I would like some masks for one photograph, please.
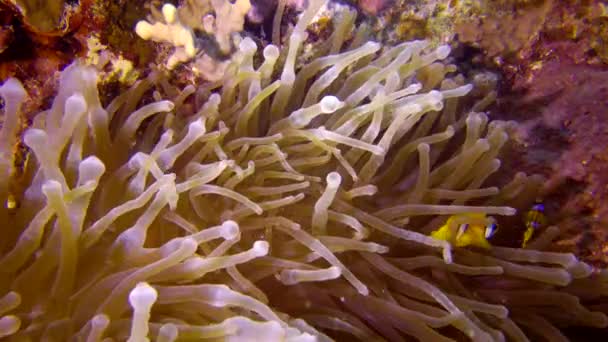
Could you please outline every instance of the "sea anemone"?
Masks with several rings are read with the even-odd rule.
[[[253,62],[258,46],[245,37],[220,82],[176,89],[163,71],[155,70],[104,106],[98,94],[96,69],[76,61],[61,73],[59,89],[50,109],[38,114],[19,139],[22,116],[19,110],[27,95],[18,80],[9,79],[0,89],[5,106],[0,141],[0,186],[2,237],[0,248],[0,336],[12,341],[211,340],[299,341],[340,339],[445,341],[467,337],[476,341],[509,340],[526,341],[528,336],[542,336],[552,341],[564,340],[560,327],[572,325],[606,327],[605,307],[584,305],[607,293],[606,273],[594,271],[571,254],[543,252],[558,232],[552,226],[528,244],[527,249],[496,247],[485,250],[457,247],[428,235],[451,215],[470,213],[497,216],[516,214],[510,203],[521,198],[534,198],[539,179],[520,174],[502,187],[485,184],[500,167],[499,155],[513,123],[495,120],[480,112],[493,94],[484,94],[481,76],[468,81],[448,62],[449,46],[430,47],[422,40],[389,47],[368,40],[362,27],[348,41],[344,34],[354,27],[334,31],[332,48],[322,44],[308,62],[299,54],[309,25],[325,0],[312,0],[292,31],[286,49],[267,44],[261,64]],[[465,100],[472,90],[479,92],[479,101]],[[21,141],[32,152],[16,153]]]

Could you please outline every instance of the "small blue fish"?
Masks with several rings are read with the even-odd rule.
[[[526,214],[525,220],[526,230],[523,238],[522,247],[525,247],[536,231],[545,226],[547,220],[545,214],[545,207],[543,203],[535,203],[532,207]]]

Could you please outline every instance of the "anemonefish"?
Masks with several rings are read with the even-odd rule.
[[[464,214],[453,215],[446,221],[444,225],[430,234],[434,238],[444,240],[449,242],[457,247],[474,246],[489,249],[491,245],[488,240],[496,233],[498,227],[494,219],[483,214],[475,213],[468,213]]]
[[[525,247],[535,232],[546,224],[546,217],[544,212],[545,210],[544,204],[540,203],[535,203],[532,207],[527,213],[525,219],[526,230],[524,234],[522,246]]]

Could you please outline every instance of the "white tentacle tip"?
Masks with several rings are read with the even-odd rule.
[[[48,137],[47,133],[43,130],[39,129],[28,129],[24,134],[24,140],[25,144],[29,147],[34,148],[41,145],[46,145],[47,141],[48,141]]]
[[[257,256],[265,256],[268,254],[269,250],[270,247],[268,242],[266,241],[261,240],[259,241],[254,242],[253,246],[253,250]]]
[[[436,51],[437,57],[439,59],[445,59],[450,54],[451,50],[451,48],[447,45],[441,45],[443,46],[439,46]]]
[[[342,108],[345,104],[344,102],[340,101],[337,97],[333,96],[326,96],[321,99],[320,104],[320,108],[322,112],[327,114],[335,112],[337,110]]]
[[[227,220],[222,223],[222,237],[227,240],[231,240],[237,237],[240,231],[239,226],[236,222],[231,220]]]
[[[129,297],[128,297],[130,305],[136,310],[151,307],[157,299],[158,294],[156,290],[151,286],[147,283],[143,282],[139,282],[136,286],[129,294]]]
[[[334,187],[338,187],[340,184],[342,180],[342,178],[340,174],[336,172],[331,172],[327,175],[326,179],[328,186]]]

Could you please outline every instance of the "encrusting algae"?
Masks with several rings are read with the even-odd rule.
[[[489,119],[482,111],[483,97],[469,108],[463,99],[474,87],[448,63],[449,47],[430,48],[425,41],[413,41],[390,47],[367,41],[364,30],[357,30],[352,40],[339,33],[329,38],[340,45],[297,68],[295,63],[306,36],[306,28],[325,1],[312,0],[290,33],[288,46],[266,45],[260,66],[253,62],[259,46],[245,37],[220,82],[200,87],[173,88],[162,71],[155,70],[104,106],[98,95],[96,68],[76,62],[62,71],[59,89],[50,109],[38,114],[22,137],[32,156],[20,172],[25,178],[23,192],[10,185],[15,166],[13,147],[19,142],[20,107],[27,97],[19,81],[10,78],[0,88],[5,107],[0,138],[0,200],[15,198],[15,206],[0,208],[3,235],[0,246],[0,336],[10,341],[185,341],[226,340],[230,341],[397,340],[446,341],[468,338],[475,341],[525,340],[540,336],[552,341],[565,340],[559,328],[574,325],[606,327],[605,307],[593,304],[608,292],[606,272],[594,271],[571,254],[544,252],[558,233],[554,226],[537,233],[525,249],[486,246],[461,248],[429,235],[454,214],[472,218],[458,223],[488,226],[489,218],[515,214],[509,203],[521,197],[534,197],[539,179],[520,174],[502,188],[487,185],[486,179],[500,168],[499,151],[508,140],[511,123]]]

